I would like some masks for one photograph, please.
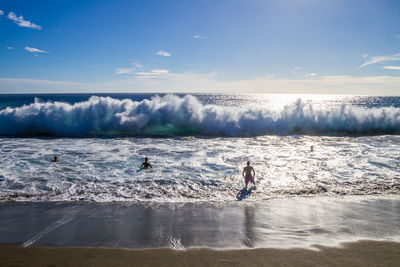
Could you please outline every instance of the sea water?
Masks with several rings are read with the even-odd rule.
[[[400,97],[337,96],[315,95],[215,95],[95,94],[49,94],[43,95],[0,95],[0,200],[35,201],[76,201],[81,200],[101,202],[119,201],[140,202],[224,202],[237,200],[237,194],[244,184],[241,172],[248,160],[255,169],[256,188],[245,201],[255,201],[293,196],[400,195]],[[147,155],[154,168],[145,170],[139,167]],[[50,162],[55,155],[61,160],[56,163]]]

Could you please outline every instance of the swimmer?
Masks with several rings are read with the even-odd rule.
[[[250,166],[250,161],[247,161],[247,166],[243,168],[242,175],[244,177],[245,181],[246,189],[248,184],[250,182],[251,182],[255,185],[254,176],[255,178],[255,172],[252,166]],[[252,174],[253,172],[253,176]]]
[[[50,161],[53,162],[59,162],[59,158],[58,160],[57,156],[53,156],[55,157]]]
[[[145,161],[142,163],[141,167],[148,169],[146,168],[152,168],[152,166],[148,161],[148,157],[145,157]]]

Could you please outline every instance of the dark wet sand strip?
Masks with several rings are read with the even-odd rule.
[[[274,249],[270,248],[258,249],[226,250],[215,250],[202,248],[179,251],[168,249],[140,249],[136,250],[124,249],[73,247],[45,247],[33,246],[29,247],[13,246],[0,246],[0,261],[2,266],[191,266],[312,266],[400,266],[400,243],[392,242],[368,241],[359,241],[361,242],[346,243],[339,247],[330,247],[316,246],[320,250],[300,249]]]
[[[347,242],[357,240],[381,240],[400,242],[400,198],[353,198],[312,197],[314,198],[303,198],[274,199],[261,202],[224,203],[220,204],[204,203],[154,203],[150,204],[136,203],[40,202],[12,202],[0,204],[0,245],[68,247],[99,247],[136,249],[169,247],[174,248],[207,247],[215,249],[241,249],[257,247],[307,247],[313,244],[332,246],[340,242]]]

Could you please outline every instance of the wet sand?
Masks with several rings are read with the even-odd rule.
[[[320,197],[302,198],[273,199],[261,202],[242,201],[238,202],[214,203],[122,203],[115,202],[101,203],[75,202],[10,202],[0,204],[0,245],[37,246],[99,247],[136,249],[149,248],[173,248],[177,249],[197,247],[206,247],[216,249],[275,248],[308,247],[315,244],[335,247],[338,243],[362,240],[374,240],[400,242],[400,197],[346,197],[342,198]]]
[[[400,196],[384,196],[382,197],[347,197],[339,198],[325,197],[273,199],[255,202],[247,201],[216,203],[123,203],[115,202],[99,203],[77,202],[8,202],[0,204],[0,266],[266,266],[400,266]]]
[[[0,261],[2,266],[192,266],[311,266],[400,266],[400,243],[372,241],[360,241],[351,243],[346,243],[339,247],[331,247],[315,246],[319,250],[303,249],[265,249],[218,250],[204,249],[189,249],[180,251],[169,249],[141,249],[137,250],[104,248],[54,247],[40,247],[0,246]]]

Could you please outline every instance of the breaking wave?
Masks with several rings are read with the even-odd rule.
[[[273,134],[283,135],[296,134],[321,135],[365,135],[400,134],[400,108],[390,107],[368,109],[345,104],[341,106],[324,109],[317,109],[311,104],[306,104],[300,99],[278,110],[269,109],[268,106],[262,107],[232,107],[212,105],[204,105],[194,96],[188,95],[181,97],[174,95],[168,95],[161,97],[157,96],[139,102],[128,99],[118,99],[107,97],[92,96],[86,101],[73,104],[61,102],[42,102],[37,98],[34,103],[15,108],[8,107],[0,111],[0,136],[40,136],[73,137],[163,135],[193,135],[216,136],[255,136]]]

